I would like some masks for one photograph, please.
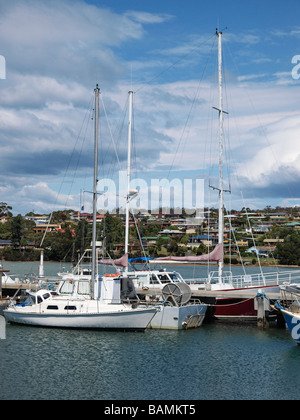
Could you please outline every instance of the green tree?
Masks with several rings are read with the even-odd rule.
[[[4,202],[0,202],[0,217],[1,217],[5,216],[12,217],[12,211],[11,213],[12,207],[7,205],[8,204]]]
[[[91,243],[92,232],[91,225],[85,220],[80,220],[77,225],[75,231],[76,236],[75,241],[75,250],[81,254],[83,254],[89,243]]]
[[[285,265],[300,265],[300,234],[297,232],[293,232],[286,236],[283,243],[278,244],[274,254],[275,258],[277,258],[279,263]]]
[[[54,261],[72,261],[74,252],[74,240],[73,236],[72,231],[69,225],[65,225],[63,230],[55,233],[49,233],[46,237],[44,244],[46,259]]]
[[[13,247],[15,248],[19,245],[20,245],[22,237],[23,218],[20,213],[15,217],[13,217],[11,224],[11,239]]]
[[[104,233],[106,249],[110,252],[112,251],[116,243],[124,243],[125,239],[125,229],[122,220],[118,217],[114,217],[108,213],[107,213],[105,218],[104,225]]]

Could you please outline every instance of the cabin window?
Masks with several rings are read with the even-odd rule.
[[[64,309],[67,310],[76,310],[77,309],[76,306],[68,305],[67,306],[66,305]]]
[[[157,279],[155,274],[152,274],[151,278],[150,279],[150,284],[159,284],[159,281]]]
[[[162,275],[163,274],[159,274],[158,276],[162,284],[163,283],[170,283],[170,280],[166,274]]]
[[[178,282],[179,280],[176,274],[172,273],[170,273],[169,276],[173,282]]]
[[[58,310],[58,306],[54,305],[49,305],[48,304],[47,309],[52,310]]]
[[[62,285],[60,289],[60,293],[63,294],[72,294],[73,290],[73,284],[68,281],[65,281]]]
[[[37,296],[37,303],[39,304],[43,302],[43,300],[41,296]]]
[[[78,284],[78,294],[87,295],[91,294],[90,293],[90,285],[89,281],[79,281]]]
[[[29,295],[24,303],[27,305],[34,305],[36,302],[36,300],[34,296],[30,295]]]
[[[50,297],[50,293],[47,293],[43,295],[43,299],[45,300],[49,298]]]

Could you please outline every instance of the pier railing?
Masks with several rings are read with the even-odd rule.
[[[292,271],[288,271],[268,272],[256,274],[251,274],[235,275],[233,276],[231,272],[225,272],[222,278],[222,283],[230,285],[236,288],[260,287],[267,286],[288,284],[295,283],[300,283],[300,270],[294,270]],[[208,278],[194,279],[184,279],[189,284],[214,284],[219,283],[218,272],[210,272]]]

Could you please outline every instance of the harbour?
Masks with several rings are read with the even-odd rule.
[[[7,340],[0,340],[1,400],[190,400],[299,400],[299,372],[300,352],[287,331],[274,329],[260,330],[253,326],[218,324],[216,325],[204,325],[200,328],[187,331],[169,331],[147,330],[143,333],[127,333],[49,329],[7,325]]]
[[[286,57],[287,43],[279,53],[279,41],[298,34],[290,21],[285,27],[260,21],[260,14],[251,12],[253,29],[231,3],[232,22],[245,21],[245,27],[235,27],[234,33],[220,21],[214,31],[215,7],[208,22],[193,22],[194,5],[187,8],[151,5],[132,11],[98,2],[64,0],[57,11],[34,0],[29,7],[22,0],[16,8],[6,7],[1,20],[6,30],[0,64],[0,77],[4,82],[0,129],[3,152],[0,215],[0,356],[1,400],[96,400],[106,402],[102,413],[135,417],[146,412],[138,402],[148,402],[148,414],[200,414],[201,400],[298,400],[300,345],[300,216],[297,150],[295,140],[300,127],[296,120],[298,64],[291,73],[283,62],[297,64],[299,56]],[[227,63],[226,43],[233,46],[231,57],[239,60],[243,72],[235,74],[236,62]],[[29,54],[24,66],[14,58],[15,46]],[[249,89],[260,103],[254,113],[252,97],[237,92],[241,87]],[[196,5],[197,16],[208,16],[207,6]],[[231,123],[233,116],[242,128],[241,135]],[[53,63],[49,63],[40,51],[48,51]],[[10,67],[6,83],[6,57]],[[277,46],[276,56],[269,46]]]
[[[73,400],[131,400],[259,400],[264,399],[273,400],[298,399],[300,395],[297,391],[300,355],[299,349],[286,328],[280,329],[272,325],[266,329],[259,329],[255,323],[231,323],[216,321],[202,324],[201,328],[178,331],[149,329],[142,333],[63,329],[34,327],[6,324],[6,340],[0,340],[0,367],[2,382],[1,400]],[[8,263],[4,266],[19,273],[21,268],[26,271],[34,271],[38,263]],[[62,269],[59,263],[45,263],[45,274],[53,275]],[[176,266],[177,271],[181,269],[190,275],[194,268]],[[206,270],[205,266],[196,270]]]

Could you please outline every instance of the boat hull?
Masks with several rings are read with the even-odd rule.
[[[141,330],[145,330],[156,312],[156,309],[148,309],[124,311],[100,313],[60,314],[44,314],[17,311],[12,308],[4,310],[4,315],[7,321],[13,323],[32,326],[63,328],[86,329],[124,330],[131,330],[136,331]]]
[[[207,305],[203,304],[190,304],[192,305],[180,306],[163,306],[155,315],[149,324],[149,328],[156,329],[179,330],[200,327],[202,324],[206,315]]]
[[[229,289],[228,292],[228,298],[224,297],[224,292],[227,292],[222,290],[222,298],[216,298],[215,308],[214,315],[216,319],[237,322],[241,321],[256,322],[257,320],[257,310],[255,302],[255,297],[258,293],[264,293],[268,296],[268,293],[276,293],[280,294],[280,290],[279,286],[275,285],[256,288],[233,289],[235,290]],[[276,311],[270,311],[269,318],[276,317]],[[245,293],[245,298],[239,296],[244,293]],[[249,297],[249,291],[254,297]],[[235,292],[239,297],[234,297]],[[216,295],[217,297],[217,290]]]
[[[292,337],[297,344],[300,345],[300,313],[295,314],[295,313],[289,311],[282,308],[280,308],[282,313],[283,313],[287,326],[290,332]]]
[[[256,320],[257,312],[254,307],[254,299],[243,299],[227,298],[222,299],[217,299],[216,301],[214,314],[215,318],[219,319],[235,321],[244,320],[252,321]]]

